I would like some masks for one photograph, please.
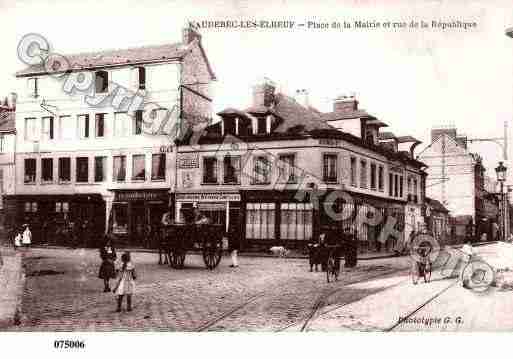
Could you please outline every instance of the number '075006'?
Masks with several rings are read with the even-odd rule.
[[[84,349],[85,347],[85,342],[80,340],[55,340],[54,343],[54,348],[57,349]]]

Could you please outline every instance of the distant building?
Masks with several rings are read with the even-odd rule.
[[[451,244],[450,240],[452,239],[451,235],[451,230],[449,220],[449,210],[438,201],[432,198],[426,197],[425,201],[426,207],[426,225],[429,232],[433,234],[433,235],[440,245]]]
[[[14,194],[15,188],[15,142],[16,134],[15,123],[16,95],[11,93],[7,102],[0,106],[0,229],[4,235],[12,229],[5,225],[10,220],[5,216],[8,211],[4,197]]]

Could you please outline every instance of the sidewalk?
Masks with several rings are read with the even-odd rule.
[[[22,265],[22,253],[17,253],[11,249],[7,249],[4,247],[0,247],[0,251],[3,259],[3,266],[0,267],[0,329],[16,324],[19,319],[22,298],[24,287],[25,277]]]

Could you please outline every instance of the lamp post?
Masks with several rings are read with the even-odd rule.
[[[501,235],[503,240],[507,239],[506,238],[506,219],[505,217],[506,213],[505,209],[504,190],[504,183],[506,179],[506,174],[507,168],[501,160],[498,165],[495,169],[497,176],[497,180],[500,184],[500,217]]]

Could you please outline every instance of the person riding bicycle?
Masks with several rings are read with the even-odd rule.
[[[412,263],[412,270],[416,275],[418,277],[424,276],[427,267],[431,265],[430,258],[429,256],[432,248],[428,245],[423,245],[421,244],[417,246],[413,245],[411,248],[411,256],[413,260]],[[413,283],[417,285],[417,279],[414,279]]]

